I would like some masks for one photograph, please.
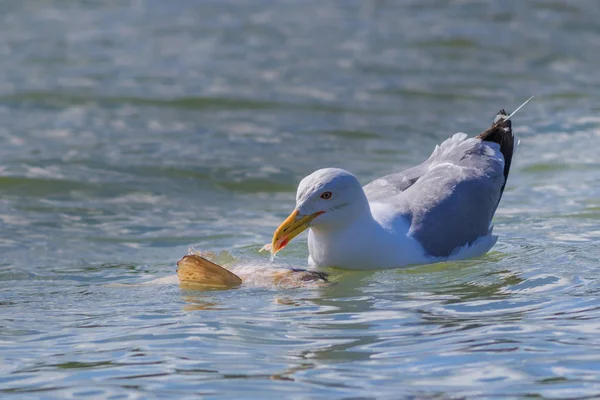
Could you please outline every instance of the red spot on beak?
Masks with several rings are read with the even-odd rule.
[[[289,240],[290,239],[286,238],[280,243],[280,249],[284,248],[289,242]]]

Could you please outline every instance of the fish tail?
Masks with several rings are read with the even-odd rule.
[[[232,288],[242,285],[242,280],[238,276],[224,268],[196,254],[184,256],[181,260],[177,262],[177,274],[181,283],[201,285],[206,287],[217,288]]]

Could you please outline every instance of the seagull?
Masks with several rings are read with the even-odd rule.
[[[309,266],[318,268],[333,267],[358,270],[387,269],[481,256],[490,250],[497,241],[491,222],[505,188],[514,151],[517,145],[510,118],[534,96],[510,115],[503,109],[497,114],[491,127],[475,137],[469,138],[463,133],[457,133],[436,147],[429,158],[417,166],[376,179],[363,187],[355,175],[345,170],[337,168],[320,169],[302,179],[298,186],[295,209],[275,231],[270,247],[272,258],[300,233],[308,229]]]

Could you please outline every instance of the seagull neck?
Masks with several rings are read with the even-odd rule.
[[[370,210],[366,210],[347,219],[345,224],[341,225],[328,226],[320,225],[311,227],[308,240],[311,264],[318,266],[336,266],[346,268],[360,268],[365,265],[369,265],[369,256],[373,250],[377,251],[378,241],[382,234],[382,228],[373,217]]]
[[[345,218],[340,218],[336,223],[332,223],[314,226],[310,226],[313,231],[314,230],[317,235],[322,235],[345,231],[363,230],[367,227],[374,227],[378,225],[373,216],[367,202],[366,206],[354,211]]]

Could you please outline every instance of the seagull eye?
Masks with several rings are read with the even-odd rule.
[[[323,193],[322,193],[320,197],[323,199],[327,200],[331,198],[332,196],[332,192],[328,191]]]

